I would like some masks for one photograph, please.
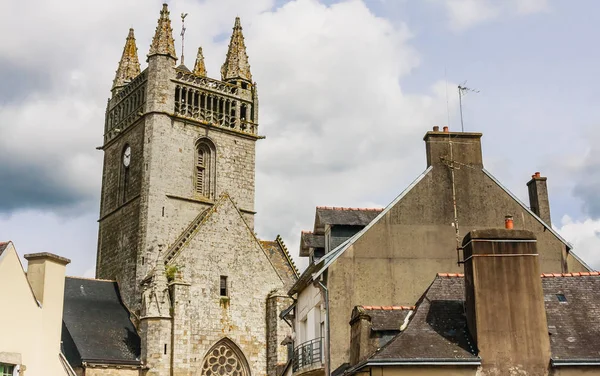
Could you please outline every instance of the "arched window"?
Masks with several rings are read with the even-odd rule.
[[[195,192],[206,198],[213,199],[215,194],[215,182],[216,174],[215,170],[216,164],[216,153],[214,145],[209,139],[204,138],[197,141],[196,146],[196,152],[194,178]]]
[[[201,375],[204,376],[251,376],[247,361],[241,350],[230,340],[226,338],[223,338],[214,345],[206,354],[202,368]]]

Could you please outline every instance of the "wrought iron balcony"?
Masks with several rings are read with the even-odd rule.
[[[323,345],[323,338],[321,337],[303,343],[298,346],[294,349],[293,360],[292,362],[293,372],[295,372],[303,368],[316,364],[322,365]]]

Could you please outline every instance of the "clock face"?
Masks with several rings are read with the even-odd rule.
[[[125,167],[129,167],[131,160],[131,150],[130,146],[127,146],[123,154],[123,164]]]

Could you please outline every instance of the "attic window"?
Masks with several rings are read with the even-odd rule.
[[[564,303],[568,302],[567,301],[567,299],[564,294],[556,294],[556,296],[559,302]]]
[[[220,296],[225,297],[229,296],[228,295],[227,284],[227,276],[220,276]]]

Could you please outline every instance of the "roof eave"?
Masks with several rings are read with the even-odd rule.
[[[551,366],[554,367],[579,366],[593,366],[600,367],[600,359],[551,359]]]
[[[353,373],[370,366],[448,366],[468,366],[473,367],[481,365],[481,359],[477,358],[471,360],[467,359],[445,358],[436,359],[428,358],[419,358],[415,359],[369,359],[358,364],[345,373]]]

